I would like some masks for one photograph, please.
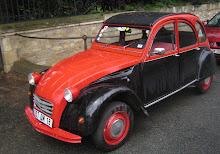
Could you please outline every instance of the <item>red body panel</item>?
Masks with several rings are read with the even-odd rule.
[[[210,43],[212,43],[214,44],[210,47],[213,49],[220,49],[220,45],[219,47],[216,42],[220,42],[220,28],[218,27],[205,27],[208,38]],[[220,60],[220,54],[215,54],[216,59],[219,60]]]
[[[220,42],[220,28],[212,27],[205,27],[208,38],[210,42]],[[218,48],[220,48],[219,46]]]
[[[118,50],[114,49],[115,53],[91,49],[86,51],[85,51],[73,56],[66,59],[54,66],[45,73],[40,80],[36,88],[35,93],[41,97],[53,103],[54,105],[53,113],[52,117],[54,120],[53,127],[59,127],[60,119],[63,111],[66,105],[66,102],[64,98],[64,89],[71,86],[76,87],[80,90],[89,84],[102,77],[109,74],[122,69],[138,63],[140,58],[140,54],[137,54],[137,56],[125,55],[117,53]]]
[[[28,119],[31,123],[35,129],[36,131],[37,129],[37,131],[52,137],[66,142],[73,143],[81,143],[81,137],[77,135],[70,133],[59,128],[51,128],[45,125],[40,122],[34,117],[33,112],[29,107],[28,105],[25,109],[25,112]]]

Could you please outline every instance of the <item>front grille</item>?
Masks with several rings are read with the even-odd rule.
[[[52,116],[53,108],[53,104],[50,102],[42,98],[41,98],[38,96],[34,94],[33,97],[33,101],[35,105],[35,107],[44,113],[50,116]]]
[[[217,46],[220,46],[220,42],[216,42]]]

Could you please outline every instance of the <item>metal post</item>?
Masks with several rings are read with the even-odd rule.
[[[31,20],[31,13],[30,0],[28,0],[28,14],[29,18],[28,16],[29,20]]]
[[[76,0],[74,0],[74,11],[75,9],[74,14],[75,16],[76,14]]]
[[[21,18],[21,14],[20,13],[18,0],[16,1],[17,5],[18,16],[18,20],[19,22]]]
[[[0,4],[0,17],[1,21],[0,19],[0,24],[3,23],[4,23],[4,19],[2,18],[4,18],[2,14],[2,9]]]
[[[15,22],[15,17],[13,4],[12,0],[11,1],[11,6],[13,18],[13,22]]]
[[[22,0],[23,10],[23,16],[26,21],[26,17],[25,6],[24,0]]]
[[[40,2],[42,1],[37,1],[39,13],[39,19],[41,19],[41,13]]]
[[[0,60],[1,64],[0,62],[0,69],[1,67],[3,71],[4,67],[2,54],[1,47],[1,46],[0,44]],[[0,42],[1,44],[1,40]]]
[[[34,16],[35,21],[37,18],[36,14],[37,12],[36,13],[35,1],[33,0],[33,8],[32,8],[34,11],[33,10]]]
[[[31,14],[30,1],[28,0],[28,14],[29,18],[28,16],[29,20],[31,20]]]
[[[50,8],[50,4],[48,0],[48,17],[51,18]]]
[[[45,19],[46,17],[46,10],[45,6],[46,4],[45,3],[47,2],[43,1],[43,14]]]
[[[87,50],[87,38],[89,38],[85,35],[82,36],[84,37],[82,37],[84,41],[84,50]]]
[[[7,4],[6,0],[4,0],[6,12],[7,18],[7,24],[9,21],[9,17]]]

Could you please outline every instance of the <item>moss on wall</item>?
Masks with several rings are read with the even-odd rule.
[[[102,20],[103,18],[104,17],[100,14],[91,14],[87,15],[83,15],[67,17],[57,18],[40,20],[32,21],[19,22],[15,23],[3,24],[0,25],[0,33],[11,32],[25,31],[28,30],[38,29],[51,27],[62,26],[72,24],[87,22],[92,21]]]

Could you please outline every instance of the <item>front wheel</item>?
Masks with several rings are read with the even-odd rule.
[[[206,93],[210,87],[212,82],[213,76],[210,76],[202,80],[197,82],[196,85],[197,90],[201,93]]]
[[[126,139],[133,125],[133,113],[130,107],[124,103],[122,102],[113,102],[108,105],[107,106],[101,116],[101,118],[98,126],[96,130],[93,135],[93,140],[96,145],[100,148],[106,151],[111,151],[116,149],[122,145]]]

